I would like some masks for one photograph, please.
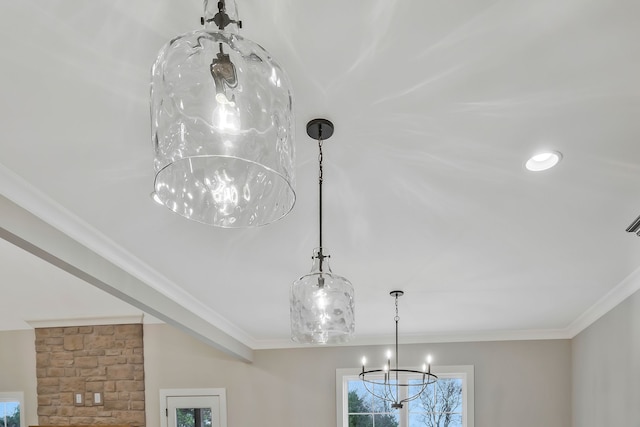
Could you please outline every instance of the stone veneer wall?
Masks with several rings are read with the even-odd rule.
[[[144,363],[143,350],[143,330],[140,324],[48,328],[35,328],[36,364],[38,402],[38,417],[40,425],[108,425],[125,424],[137,427],[145,427]],[[93,396],[96,391],[103,394],[103,404],[93,405]],[[74,404],[75,393],[82,393],[84,397],[82,406]]]

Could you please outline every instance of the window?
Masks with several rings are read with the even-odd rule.
[[[403,408],[398,410],[392,409],[388,403],[374,397],[367,392],[358,376],[360,370],[354,369],[338,369],[336,373],[337,405],[337,419],[339,427],[473,427],[473,366],[456,366],[446,367],[433,367],[432,370],[439,378],[435,384],[429,386],[418,399],[404,404]],[[411,383],[411,375],[405,378]]]
[[[23,409],[24,394],[21,392],[0,392],[0,427],[24,427],[24,421],[21,416],[21,413]]]

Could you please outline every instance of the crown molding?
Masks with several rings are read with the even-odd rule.
[[[128,324],[142,324],[144,319],[144,313],[139,315],[131,316],[99,317],[91,318],[50,319],[52,320],[30,320],[26,321],[33,329],[40,328],[70,327],[87,326],[109,325]]]
[[[470,331],[461,333],[437,334],[404,335],[399,337],[399,344],[426,344],[470,342],[507,341],[557,340],[570,339],[566,329],[550,329],[548,330],[488,331],[478,332]],[[322,345],[322,347],[336,347],[382,345],[389,345],[395,341],[395,335],[388,335],[384,336],[357,336],[346,344]],[[319,347],[315,345],[307,345],[294,343],[288,338],[271,340],[258,340],[254,350],[280,349],[287,349],[313,347]]]
[[[593,305],[585,311],[566,328],[569,337],[573,338],[594,323],[603,316],[639,290],[640,290],[640,268],[638,268]]]

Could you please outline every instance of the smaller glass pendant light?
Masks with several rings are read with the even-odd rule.
[[[175,37],[161,49],[152,69],[151,102],[152,141],[155,155],[154,168],[156,173],[153,196],[154,200],[186,218],[215,226],[231,228],[260,226],[278,220],[291,210],[295,201],[295,155],[293,142],[294,122],[291,85],[283,69],[261,46],[236,34],[241,27],[234,0],[204,0],[204,28]]]
[[[325,119],[313,119],[307,125],[307,132],[310,137],[318,141],[319,151],[319,247],[315,249],[312,257],[313,261],[311,272],[297,280],[291,285],[290,300],[291,332],[292,340],[299,343],[316,344],[324,344],[343,343],[349,341],[355,331],[354,298],[354,290],[352,285],[346,278],[332,273],[328,261],[329,255],[326,254],[322,245],[322,203],[323,161],[322,142],[332,136],[334,128],[332,123]]]

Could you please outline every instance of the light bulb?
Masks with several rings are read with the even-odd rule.
[[[362,366],[364,367],[366,364],[366,357],[362,357]]]
[[[391,359],[392,354],[391,350],[387,350],[387,354],[386,352],[387,359]]]
[[[426,359],[427,364],[430,365],[432,361],[432,356],[430,355],[428,355]]]
[[[327,296],[326,291],[322,288],[319,289],[319,290],[314,293],[314,297],[316,306],[319,310],[324,311],[325,311],[328,305]]]
[[[230,101],[226,103],[219,103],[214,113],[213,122],[216,127],[223,131],[230,132],[240,130],[240,115],[238,110],[235,106],[235,103]],[[224,94],[217,94],[215,99],[222,98],[227,99]]]

